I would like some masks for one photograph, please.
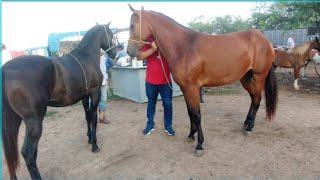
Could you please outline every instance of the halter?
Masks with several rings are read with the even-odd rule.
[[[88,86],[87,77],[84,69],[82,65],[78,59],[73,55],[70,53],[67,54],[70,55],[72,58],[73,56],[74,61],[75,59],[76,61],[80,66],[84,75],[85,84],[86,88],[86,95],[88,95]],[[115,47],[113,46],[111,47],[109,36],[106,29],[104,25],[101,26],[103,26],[107,36],[109,47],[110,48],[106,50],[106,52]]]
[[[139,29],[140,27],[139,31],[140,29],[140,40],[129,39],[129,41],[140,42],[138,43],[147,44],[152,44],[150,42],[144,41],[141,40],[142,34],[142,24],[141,26],[142,22],[141,20],[142,16],[142,9],[141,7],[140,14],[140,24]]]
[[[158,54],[157,58],[160,60],[163,72],[164,72],[164,75],[169,86],[172,91],[176,92],[180,92],[181,90],[178,91],[173,89],[173,87],[171,86],[167,76],[165,72],[164,66],[163,63],[160,52],[158,49]],[[139,40],[130,39],[128,40],[132,41],[145,44],[153,44],[151,43],[146,41],[142,41],[141,38],[142,34],[142,30],[141,26],[142,22],[141,19],[142,15],[141,11],[142,13],[142,9],[141,7],[140,16],[140,40],[138,41]]]
[[[102,25],[106,33],[108,41],[109,46],[109,50],[108,48],[105,52],[107,52],[116,46],[111,46],[109,36],[105,27],[105,25]]]

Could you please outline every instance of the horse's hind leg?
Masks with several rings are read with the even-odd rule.
[[[42,116],[38,117],[26,118],[24,120],[26,127],[25,137],[24,142],[22,149],[22,154],[25,160],[27,168],[29,172],[32,179],[41,179],[41,176],[38,169],[36,161],[37,159],[38,143],[40,139],[42,132],[42,124],[45,112]]]
[[[198,142],[196,148],[196,156],[200,156],[204,154],[202,145],[204,140],[204,138],[201,125],[201,121],[200,104],[200,97],[199,88],[191,87],[183,87],[182,90],[184,95],[188,110],[189,118],[190,116],[191,129],[190,133],[188,137],[188,138],[193,139],[194,139],[194,136],[195,132],[198,132]]]
[[[90,114],[89,100],[89,96],[86,96],[86,97],[82,99],[82,102],[85,113],[85,117],[87,122],[87,130],[88,142],[89,144],[93,143],[91,141],[91,129]]]
[[[254,125],[256,114],[259,108],[261,99],[261,95],[263,86],[263,82],[264,82],[261,77],[257,75],[253,75],[252,70],[250,70],[240,81],[245,89],[247,90],[251,98],[251,103],[250,108],[245,121],[244,124],[244,132],[246,136],[250,136],[252,132]]]

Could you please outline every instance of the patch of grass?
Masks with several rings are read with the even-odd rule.
[[[107,69],[108,79],[111,79],[112,78],[111,73],[111,69],[109,69],[108,71]]]
[[[52,117],[59,112],[55,111],[47,111],[46,115],[44,116],[47,117]]]
[[[237,94],[241,94],[241,93],[240,89],[238,89],[227,87],[220,87],[222,88],[217,88],[210,90],[212,91],[205,92],[205,94],[212,95],[224,95]]]
[[[113,93],[113,89],[111,88],[109,88],[109,89],[112,94],[110,97],[108,94],[108,100],[113,101],[117,101],[125,99],[121,97],[116,95]]]

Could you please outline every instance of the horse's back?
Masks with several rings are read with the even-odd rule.
[[[274,49],[275,53],[274,64],[280,67],[287,68],[292,68],[295,60],[294,54],[290,53],[286,50],[282,49]]]
[[[26,114],[20,111],[26,111],[29,109],[17,108],[22,106],[29,107],[32,105],[36,106],[40,103],[46,103],[50,98],[50,94],[52,90],[54,77],[53,78],[54,71],[54,67],[52,63],[48,58],[40,56],[28,55],[30,56],[23,56],[15,58],[8,62],[3,66],[2,77],[3,89],[9,101],[12,106],[17,106],[13,109],[19,110],[18,114]]]
[[[197,56],[201,58],[200,62],[205,70],[205,76],[215,76],[218,78],[215,81],[207,84],[213,84],[222,85],[234,82],[242,78],[251,68],[256,73],[264,72],[270,69],[274,58],[274,52],[271,44],[267,38],[258,30],[253,29],[249,30],[231,33],[219,35],[210,35],[200,34],[199,40],[197,46]]]
[[[42,81],[50,77],[54,69],[54,67],[51,61],[47,58],[42,56],[34,55],[28,55],[26,56],[21,56],[13,59],[7,63],[3,66],[3,73],[5,77],[15,81],[21,81],[34,82],[41,81],[41,83],[45,83]]]

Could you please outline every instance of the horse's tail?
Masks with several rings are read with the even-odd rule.
[[[12,178],[16,177],[16,171],[19,166],[18,141],[18,138],[19,128],[21,124],[22,119],[14,112],[9,103],[5,88],[6,85],[5,80],[5,72],[3,69],[2,74],[2,107],[2,137],[4,152],[5,155],[10,176]]]
[[[264,85],[266,104],[266,113],[267,117],[271,122],[276,112],[277,103],[278,99],[278,90],[277,81],[273,66],[272,65],[267,76],[265,80],[265,87]]]

